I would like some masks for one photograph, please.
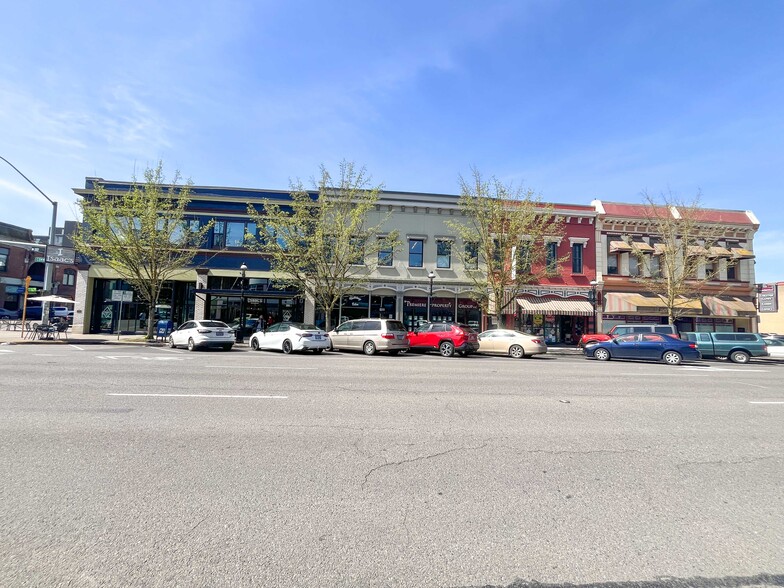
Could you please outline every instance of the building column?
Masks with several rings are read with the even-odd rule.
[[[206,294],[202,294],[196,293],[194,303],[194,320],[203,320],[207,318]],[[208,277],[206,271],[204,272],[197,272],[196,285],[196,289],[206,289],[207,287]]]
[[[74,302],[74,314],[72,328],[72,332],[84,334],[89,332],[90,326],[92,299],[92,286],[95,278],[88,278],[89,270],[78,270],[76,278],[76,284]]]
[[[304,302],[304,322],[308,324],[315,324],[315,300],[309,295],[305,295]]]

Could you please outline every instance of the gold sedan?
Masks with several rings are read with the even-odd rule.
[[[547,353],[547,346],[543,338],[508,329],[493,329],[482,332],[478,337],[480,346],[478,353],[507,355],[516,359]]]

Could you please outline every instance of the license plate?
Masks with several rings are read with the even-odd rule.
[[[320,340],[322,339],[321,335],[314,335],[313,339],[316,340]]]
[[[404,335],[398,334],[397,337],[398,340],[402,340],[404,339]]]
[[[217,331],[216,334],[216,336],[220,337],[224,335],[225,334],[221,331]]]

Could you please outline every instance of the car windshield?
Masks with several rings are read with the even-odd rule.
[[[213,328],[230,328],[226,323],[219,321],[201,321],[200,324],[202,327]]]
[[[294,328],[302,330],[321,330],[320,328],[312,324],[302,323],[290,323],[290,325]]]
[[[459,324],[458,326],[466,332],[468,333],[472,333],[476,332],[471,326],[463,324]]]

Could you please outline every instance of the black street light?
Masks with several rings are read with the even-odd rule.
[[[598,283],[595,279],[590,281],[591,290],[589,294],[589,299],[592,305],[593,309],[593,317],[594,319],[593,332],[596,332],[598,328],[597,313],[597,289]]]
[[[237,343],[244,343],[245,315],[246,310],[245,307],[245,276],[248,268],[244,263],[240,266],[241,278],[241,306],[240,323],[236,339]]]
[[[431,302],[433,294],[433,282],[436,276],[432,270],[428,272],[429,285],[429,289],[427,309],[427,321],[430,322],[431,316]]]

